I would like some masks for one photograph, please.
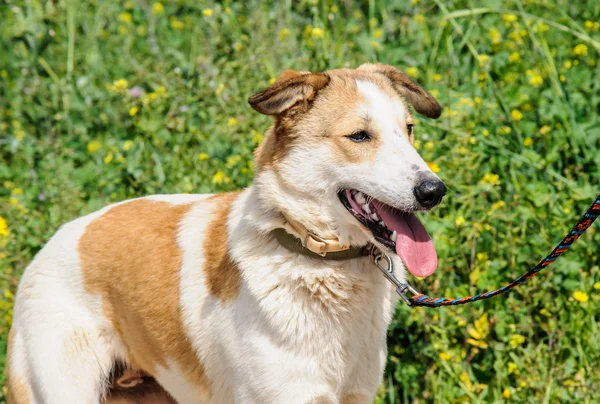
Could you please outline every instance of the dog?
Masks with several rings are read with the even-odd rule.
[[[252,185],[240,192],[209,195],[156,195],[117,203],[63,225],[28,266],[18,288],[9,340],[7,375],[10,403],[61,403],[136,402],[118,391],[154,382],[146,402],[209,403],[371,403],[380,384],[386,360],[386,332],[398,300],[393,287],[377,269],[367,251],[380,251],[392,260],[397,278],[405,280],[405,269],[420,277],[434,273],[438,261],[431,239],[414,213],[431,209],[440,202],[447,189],[414,148],[414,122],[410,107],[425,117],[439,118],[442,108],[428,92],[395,67],[381,64],[365,64],[356,69],[337,69],[317,73],[286,71],[268,88],[248,99],[252,109],[275,118],[254,156],[256,175]],[[133,383],[125,374],[122,389],[114,387],[115,364],[133,374]],[[156,385],[165,391],[152,398]]]

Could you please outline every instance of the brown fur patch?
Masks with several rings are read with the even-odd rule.
[[[128,358],[134,367],[153,374],[157,366],[167,367],[167,360],[174,361],[190,382],[209,395],[211,387],[202,365],[184,331],[179,304],[179,287],[182,253],[177,242],[179,226],[185,214],[189,211],[191,204],[177,205],[152,200],[135,200],[114,207],[89,224],[79,243],[79,251],[86,291],[91,294],[102,295],[106,317],[111,321],[128,349]]]
[[[8,350],[6,362],[6,374],[7,382],[6,380],[7,392],[7,404],[27,404],[32,402],[29,387],[22,379],[12,373],[11,364],[12,360],[10,347],[14,344],[15,331],[12,327],[8,336]]]
[[[369,398],[361,394],[348,394],[343,397],[341,401],[341,404],[361,404],[370,403],[371,401]]]
[[[211,200],[217,200],[218,207],[214,214],[206,235],[203,248],[205,259],[205,263],[204,270],[206,278],[206,286],[210,293],[222,301],[226,301],[237,297],[240,285],[240,273],[236,263],[231,258],[228,251],[229,246],[228,242],[227,219],[232,203],[240,193],[230,193],[217,195],[211,198]]]

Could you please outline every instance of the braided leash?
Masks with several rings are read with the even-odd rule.
[[[600,194],[573,228],[553,250],[532,269],[509,284],[503,287],[473,296],[458,298],[431,297],[417,292],[408,284],[399,282],[393,274],[393,268],[390,259],[381,253],[378,255],[374,256],[374,262],[389,280],[397,286],[397,292],[408,305],[412,307],[418,306],[433,307],[459,305],[486,299],[505,293],[514,288],[526,282],[535,276],[544,268],[550,265],[560,256],[567,251],[576,240],[590,227],[600,214]],[[386,269],[378,263],[383,257],[388,259],[388,266]],[[408,291],[415,295],[411,297],[405,296]]]

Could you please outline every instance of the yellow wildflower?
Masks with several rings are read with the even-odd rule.
[[[488,129],[483,129],[482,131],[482,135],[486,137],[489,136],[490,133]]]
[[[320,39],[324,37],[324,30],[320,28],[314,27],[311,31],[311,37],[314,39]]]
[[[212,179],[212,183],[215,184],[221,184],[223,183],[225,179],[225,174],[221,171],[219,171],[213,175]]]
[[[127,23],[131,23],[132,21],[132,16],[130,13],[126,12],[120,14],[119,19],[122,22]]]
[[[514,363],[513,362],[509,362],[507,366],[508,373],[511,374],[518,374],[519,372],[518,366]]]
[[[425,18],[423,14],[416,14],[414,17],[414,21],[417,23],[421,24],[425,22]]]
[[[418,140],[414,140],[414,145],[413,143],[414,148],[418,150],[421,146],[421,142]]]
[[[12,195],[22,195],[23,193],[23,189],[21,188],[14,188],[11,192]]]
[[[576,291],[573,293],[573,297],[579,302],[583,303],[588,301],[589,300],[589,296],[585,292],[577,291]]]
[[[526,137],[523,141],[523,145],[527,147],[531,146],[533,143],[533,139],[530,137]]]
[[[205,8],[202,12],[205,17],[211,17],[213,14],[213,10],[210,8]]]
[[[90,154],[94,154],[95,153],[102,148],[102,145],[100,141],[96,140],[92,141],[87,144],[87,149]]]
[[[181,30],[185,27],[185,23],[182,21],[181,21],[174,17],[171,17],[170,20],[170,25],[172,29],[177,30]]]
[[[503,397],[508,400],[511,396],[511,393],[509,389],[507,388],[505,388],[502,394]]]
[[[238,121],[235,117],[229,117],[227,121],[227,125],[228,127],[232,127],[236,125],[237,125]]]
[[[501,200],[501,201],[496,202],[491,205],[491,210],[494,211],[503,208],[505,206],[505,202]]]
[[[408,67],[406,70],[406,74],[410,76],[410,77],[417,78],[419,73],[417,68],[415,67]]]
[[[504,14],[503,16],[503,20],[508,23],[516,21],[518,18],[516,15],[512,14]]]
[[[434,82],[438,82],[442,80],[443,78],[444,77],[440,74],[435,74],[431,76],[431,80]]]
[[[428,167],[435,173],[439,173],[440,172],[440,168],[438,164],[434,162],[427,162]]]
[[[492,44],[500,44],[502,40],[501,34],[500,33],[497,29],[493,28],[489,30],[489,36],[491,40]]]
[[[290,31],[288,28],[284,28],[279,31],[278,38],[281,41],[287,39],[290,35]]]
[[[467,338],[466,341],[469,344],[477,347],[481,349],[485,349],[489,347],[489,345],[484,341],[478,340],[471,338]]]
[[[432,150],[434,147],[434,145],[433,141],[428,141],[425,145],[425,149],[428,150]]]
[[[197,156],[198,160],[203,161],[208,159],[209,158],[209,154],[205,152],[201,153]]]
[[[569,69],[572,67],[572,61],[570,60],[568,60],[564,62],[563,65],[564,68]]]
[[[481,181],[483,183],[487,183],[493,185],[499,185],[500,183],[499,179],[499,175],[490,173],[486,173],[483,177]]]
[[[416,4],[420,3],[421,0],[411,0],[411,4],[414,5],[418,5]]]
[[[514,52],[509,55],[509,59],[508,59],[510,63],[516,63],[520,62],[521,58],[520,54],[518,52]]]
[[[465,218],[462,216],[460,216],[456,218],[455,221],[456,226],[460,226],[465,223]]]
[[[373,31],[373,36],[376,38],[381,38],[384,34],[384,33],[383,29],[380,28]]]
[[[114,155],[112,152],[110,152],[105,156],[104,161],[105,162],[103,163],[108,164],[113,161]]]
[[[540,32],[543,32],[548,31],[549,27],[547,24],[543,23],[539,23],[538,28]]]
[[[134,106],[129,109],[129,115],[133,117],[134,116],[138,113],[139,109],[138,107]]]
[[[439,356],[442,360],[446,360],[446,361],[450,359],[451,357],[452,356],[445,352],[443,352],[439,354]]]
[[[152,13],[156,15],[164,12],[164,8],[161,2],[154,2],[152,8]]]
[[[593,288],[596,290],[600,290],[600,282],[596,282],[595,284],[594,282]]]
[[[122,25],[121,24],[118,28],[118,33],[122,35],[126,35],[128,32],[128,28],[126,26]]]
[[[523,118],[523,114],[518,110],[517,109],[513,109],[511,112],[511,116],[513,120],[518,121],[519,121]]]
[[[572,53],[578,56],[587,56],[588,52],[588,49],[586,45],[584,44],[579,44],[575,46]]]
[[[545,135],[551,131],[551,127],[548,125],[544,125],[539,129],[539,133],[542,135]]]
[[[115,80],[112,84],[107,85],[107,89],[110,91],[118,93],[123,93],[127,90],[128,86],[128,81],[124,79],[117,79],[119,80]]]
[[[482,66],[486,64],[490,61],[490,59],[489,55],[483,54],[481,54],[477,56],[478,61],[480,66]]]
[[[525,338],[525,337],[519,334],[513,334],[510,339],[509,341],[509,345],[514,348],[515,348],[524,343],[526,339]]]
[[[505,135],[509,134],[513,131],[512,130],[510,127],[506,126],[503,126],[499,128],[498,131],[500,134]]]
[[[123,146],[123,150],[126,151],[130,150],[133,145],[133,142],[130,140],[128,140],[124,142]]]
[[[7,237],[10,233],[8,229],[8,225],[6,220],[1,216],[0,217],[0,236]]]

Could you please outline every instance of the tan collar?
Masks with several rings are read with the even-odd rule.
[[[302,247],[322,257],[332,257],[333,252],[334,253],[348,252],[350,254],[335,254],[341,257],[348,256],[349,258],[354,256],[353,251],[362,251],[365,247],[352,247],[341,244],[337,238],[333,239],[329,239],[323,238],[313,233],[298,222],[291,219],[282,213],[282,215],[286,221],[295,233],[300,242]],[[281,243],[281,236],[279,235],[278,239]]]

